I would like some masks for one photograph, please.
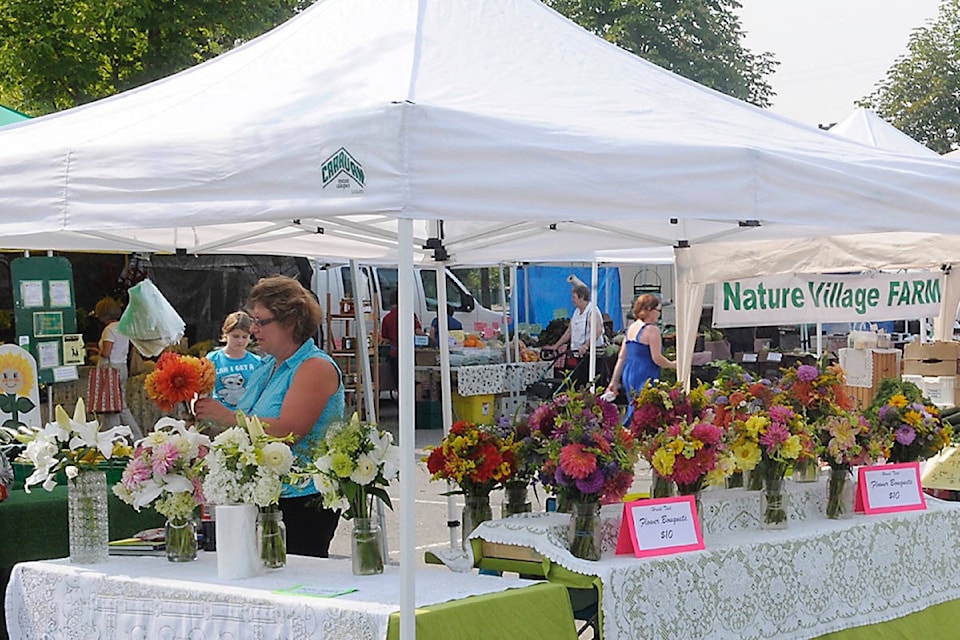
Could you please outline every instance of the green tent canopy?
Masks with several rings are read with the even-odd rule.
[[[11,109],[0,105],[0,127],[27,119],[30,117],[13,109]]]

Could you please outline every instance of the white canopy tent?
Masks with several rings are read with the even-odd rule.
[[[872,147],[919,157],[940,157],[937,153],[901,131],[883,119],[870,109],[862,108],[857,108],[850,116],[829,128],[829,133]]]
[[[960,234],[959,165],[872,149],[773,115],[668,73],[595,37],[534,0],[322,0],[283,26],[214,60],[142,88],[64,112],[5,127],[0,133],[0,228],[5,248],[269,253],[396,261],[400,264],[400,335],[411,335],[412,262],[432,259],[421,247],[433,236],[455,263],[489,263],[507,259],[540,259],[594,251],[671,246],[701,248],[719,240],[770,239],[756,253],[777,247],[775,239],[921,229]],[[413,474],[412,342],[401,344],[401,443],[406,474]],[[404,614],[412,614],[413,483],[405,483],[401,504],[406,524],[401,531]],[[402,636],[412,633],[412,615],[402,616]],[[444,221],[440,234],[429,221]]]

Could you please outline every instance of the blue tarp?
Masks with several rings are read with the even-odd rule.
[[[547,266],[537,266],[527,265],[518,269],[518,317],[520,323],[536,323],[544,327],[555,318],[555,311],[564,310],[569,318],[575,309],[571,300],[571,286],[566,279],[572,274],[577,277],[589,287],[591,279],[591,267]],[[597,300],[600,311],[609,315],[613,321],[614,331],[620,331],[624,327],[621,309],[620,273],[618,268],[605,267],[599,269]],[[529,298],[530,320],[526,316],[527,286],[529,282]]]

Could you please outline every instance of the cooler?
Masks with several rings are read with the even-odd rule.
[[[495,394],[485,394],[469,396],[462,396],[458,393],[454,392],[452,400],[452,406],[455,416],[455,420],[460,420],[478,424],[483,423],[492,423],[495,418]]]

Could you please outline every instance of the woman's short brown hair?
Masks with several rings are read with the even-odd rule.
[[[122,306],[121,302],[114,298],[109,296],[101,299],[95,305],[94,315],[103,322],[108,323],[119,319],[122,314]]]
[[[322,308],[313,295],[296,280],[287,276],[272,276],[260,279],[250,292],[247,304],[250,309],[256,304],[263,305],[280,323],[292,326],[294,340],[301,345],[316,334],[323,319]]]
[[[649,293],[638,296],[633,306],[633,315],[635,319],[639,318],[641,312],[653,310],[661,306],[661,301],[654,295]]]

